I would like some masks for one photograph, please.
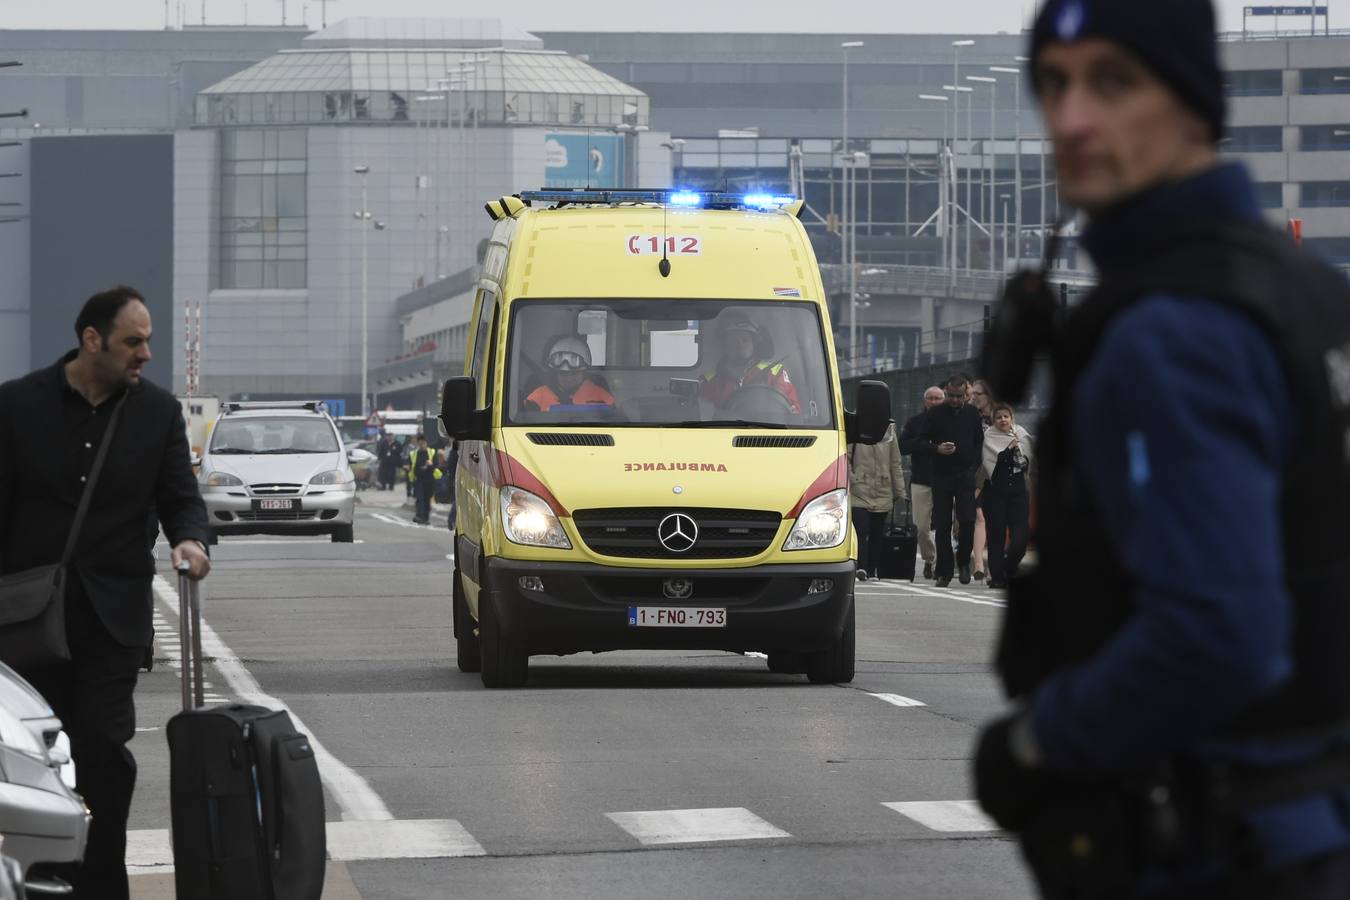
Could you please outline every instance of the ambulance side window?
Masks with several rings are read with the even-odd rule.
[[[477,405],[479,409],[485,408],[493,392],[490,380],[491,349],[495,332],[494,328],[498,308],[495,293],[485,292],[482,298],[479,318],[474,343],[471,373],[477,381]]]

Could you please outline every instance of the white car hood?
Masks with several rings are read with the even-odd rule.
[[[236,475],[248,485],[282,483],[307,485],[312,477],[321,473],[334,470],[345,470],[348,465],[344,454],[335,451],[327,453],[283,454],[215,455],[211,456],[211,470]]]

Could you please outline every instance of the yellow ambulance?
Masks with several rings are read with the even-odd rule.
[[[515,687],[527,681],[529,656],[620,649],[711,649],[765,653],[773,671],[806,674],[812,683],[850,682],[854,671],[854,580],[856,548],[849,512],[847,442],[880,440],[891,415],[886,385],[864,382],[855,413],[843,410],[825,292],[811,246],[798,217],[802,204],[787,197],[677,191],[544,190],[501,198],[486,205],[495,223],[478,285],[465,374],[443,385],[441,419],[449,436],[460,442],[452,606],[459,669],[480,674],[486,687]]]

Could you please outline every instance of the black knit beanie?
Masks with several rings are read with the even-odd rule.
[[[1210,125],[1215,142],[1223,135],[1225,108],[1216,34],[1215,16],[1211,0],[1045,0],[1035,23],[1028,56],[1034,61],[1046,44],[1071,42],[1094,37],[1114,42],[1134,53]]]

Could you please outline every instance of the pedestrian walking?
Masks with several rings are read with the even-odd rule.
[[[405,486],[405,496],[411,499],[414,498],[414,474],[412,464],[412,455],[417,449],[416,440],[406,438],[401,447],[400,460],[401,475]]]
[[[973,580],[978,581],[984,580],[987,567],[987,542],[986,519],[980,499],[985,486],[987,477],[981,468],[976,477],[976,515],[973,538],[971,563],[973,571]],[[982,426],[987,433],[992,424],[993,416],[994,396],[986,381],[977,378],[970,384],[970,403],[981,416]]]
[[[397,445],[392,435],[385,434],[377,447],[379,484],[380,490],[392,490],[396,481],[399,458]]]
[[[418,434],[416,441],[416,447],[410,456],[410,478],[413,484],[415,504],[414,522],[425,525],[429,523],[431,506],[436,484],[434,452],[429,448],[425,435]]]
[[[1341,512],[1350,502],[1350,291],[1343,277],[1267,226],[1255,186],[1241,163],[1221,161],[1225,87],[1210,0],[1049,0],[1041,6],[1030,37],[1030,78],[1053,149],[1061,200],[1088,218],[1080,239],[1098,274],[1097,288],[1064,312],[1041,272],[1014,276],[987,341],[985,373],[1002,400],[1018,403],[1036,358],[1054,359],[1054,400],[1037,433],[1036,569],[1011,581],[996,666],[1014,708],[980,732],[974,770],[977,799],[996,822],[1016,835],[1043,895],[1052,898],[1160,897],[1164,900],[1342,900],[1350,895],[1350,675],[1350,526]]]
[[[970,562],[975,518],[975,473],[982,459],[983,431],[979,413],[966,403],[969,382],[963,375],[950,377],[944,387],[944,402],[927,410],[920,428],[915,451],[928,456],[932,469],[933,525],[936,537],[935,585],[947,587],[953,576],[958,575],[962,585],[971,582]],[[958,529],[958,545],[954,556],[951,536],[954,520]]]
[[[848,446],[849,464],[849,490],[853,524],[857,533],[859,555],[857,573],[858,581],[878,577],[885,536],[885,523],[887,516],[893,514],[895,506],[906,497],[900,450],[894,424],[890,423],[880,443],[872,444],[852,444]]]
[[[908,419],[898,437],[898,443],[901,454],[910,457],[910,499],[912,516],[916,527],[921,557],[924,563],[923,577],[930,580],[934,577],[933,567],[936,559],[936,549],[933,538],[932,521],[932,472],[931,455],[918,449],[919,438],[926,411],[942,403],[945,395],[941,387],[933,386],[924,391],[923,402],[924,410]]]
[[[993,426],[985,432],[982,467],[984,486],[980,496],[980,504],[984,511],[989,542],[988,551],[988,587],[993,588],[1007,588],[1007,579],[1016,574],[1027,549],[1029,534],[1029,498],[1027,477],[1033,455],[1031,437],[1023,427],[1016,424],[1014,412],[1007,404],[995,404],[993,408]]]
[[[74,885],[76,898],[122,900],[130,895],[125,864],[126,826],[136,779],[136,763],[126,744],[135,736],[134,692],[140,667],[152,640],[151,585],[155,572],[153,519],[157,518],[171,546],[171,565],[187,561],[191,578],[202,580],[209,571],[207,514],[192,471],[184,420],[176,397],[142,377],[150,356],[151,316],[139,291],[122,285],[91,296],[74,322],[78,346],[53,364],[0,386],[0,576],[60,562],[85,492],[92,487],[66,572],[63,599],[68,661],[27,648],[19,670],[48,701],[70,737],[77,789],[93,816],[83,862],[55,873]]]

